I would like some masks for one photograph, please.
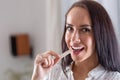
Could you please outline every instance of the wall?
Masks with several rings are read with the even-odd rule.
[[[49,50],[53,50],[58,53],[61,53],[61,41],[62,37],[61,39],[62,35],[63,30],[62,32],[61,30],[61,1],[59,0],[60,1],[54,0],[50,0],[46,2],[46,8],[47,6],[46,11],[47,11],[46,14],[47,12],[46,19],[46,49]]]
[[[30,56],[27,56],[15,58],[12,55],[11,57],[10,44],[10,40],[9,38],[11,34],[20,33],[26,33],[30,35],[30,37],[31,43],[34,48],[34,50],[35,56],[38,52],[42,52],[46,50],[46,47],[45,40],[46,42],[45,31],[46,22],[45,24],[46,15],[45,12],[46,11],[46,7],[45,0],[0,0],[0,80],[4,80],[6,79],[4,78],[8,76],[4,73],[9,69],[14,69],[16,71],[23,71],[27,69],[25,68],[33,67],[33,60],[28,57]],[[26,67],[27,66],[29,67]]]

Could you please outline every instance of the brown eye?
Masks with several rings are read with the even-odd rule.
[[[68,31],[72,32],[73,30],[74,29],[70,26],[67,26],[66,29],[66,31]]]
[[[91,30],[87,28],[84,28],[80,31],[85,32],[90,32]]]

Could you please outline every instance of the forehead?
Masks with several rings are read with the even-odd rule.
[[[73,8],[72,8],[69,12],[67,16],[67,20],[66,18],[67,21],[66,22],[70,24],[78,24],[76,25],[80,24],[78,25],[83,24],[91,24],[91,21],[89,13],[87,9],[80,7],[75,7]]]

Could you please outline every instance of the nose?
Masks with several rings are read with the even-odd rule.
[[[75,43],[80,43],[81,39],[80,38],[79,32],[74,32],[71,38],[71,41]]]

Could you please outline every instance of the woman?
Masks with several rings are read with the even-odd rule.
[[[90,0],[84,0],[74,3],[72,6],[68,11],[66,15],[65,23],[65,27],[62,42],[62,51],[64,52],[68,50],[72,51],[71,52],[70,55],[69,55],[64,58],[63,58],[61,63],[62,67],[59,65],[54,65],[61,60],[60,55],[52,51],[48,51],[41,55],[42,54],[38,54],[35,60],[34,71],[32,76],[32,80],[120,80],[120,64],[118,48],[117,41],[113,27],[112,23],[109,16],[106,11],[101,5],[94,1]],[[50,57],[54,55],[54,59]]]

